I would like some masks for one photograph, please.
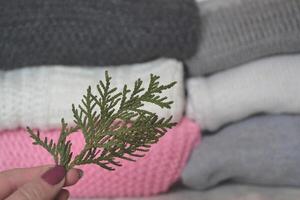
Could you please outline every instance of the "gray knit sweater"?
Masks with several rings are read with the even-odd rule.
[[[211,74],[223,70],[234,67],[259,58],[276,54],[295,53],[300,53],[300,0],[210,0],[212,1],[199,2],[198,6],[201,13],[201,31],[199,35],[200,39],[198,51],[195,56],[187,61],[188,68],[191,76],[197,76],[207,74]]]
[[[26,66],[58,64],[67,65],[85,65],[89,66],[106,65],[120,65],[147,61],[159,57],[165,57],[176,58],[180,60],[188,58],[196,52],[199,26],[199,12],[194,0],[78,0],[11,0],[7,1],[0,1],[0,69],[11,69]]]

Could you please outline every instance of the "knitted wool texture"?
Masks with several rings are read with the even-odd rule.
[[[134,81],[141,77],[144,82],[146,88],[150,79],[150,73],[161,76],[160,82],[164,84],[168,84],[174,81],[178,81],[175,86],[163,92],[161,96],[167,96],[169,100],[174,101],[171,109],[162,109],[158,106],[147,103],[145,103],[145,108],[157,113],[161,117],[169,117],[173,114],[173,121],[180,121],[184,108],[183,70],[182,63],[171,59],[161,59],[151,62],[126,66],[105,68],[101,67],[93,68],[56,66],[29,68],[25,68],[14,70],[0,72],[0,129],[11,129],[28,126],[45,129],[50,128],[59,128],[61,118],[64,117],[67,122],[73,122],[73,114],[71,108],[72,103],[79,104],[89,85],[95,90],[99,80],[104,80],[104,73],[107,69],[112,77],[112,86],[122,89],[125,83],[132,89]],[[93,94],[97,94],[96,90]]]
[[[190,153],[193,148],[200,140],[199,128],[197,125],[186,118],[184,118],[176,127],[168,131],[161,139],[158,143],[153,145],[145,157],[137,159],[137,162],[122,161],[123,166],[118,168],[114,171],[108,171],[99,167],[94,165],[81,167],[84,171],[84,177],[75,186],[70,188],[71,195],[74,197],[118,197],[141,196],[148,196],[167,191],[171,185],[177,181],[185,165]],[[53,163],[51,156],[40,147],[31,145],[32,142],[28,135],[23,129],[12,131],[4,131],[0,132],[0,171],[20,167],[28,167],[45,164]],[[77,134],[72,137],[74,152],[78,151],[82,145],[84,140],[81,134]],[[59,130],[40,133],[49,137],[58,138]]]
[[[199,19],[198,9],[194,0],[108,0],[42,0],[22,0],[0,1],[0,24],[1,28],[0,35],[0,69],[11,69],[25,66],[48,65],[83,65],[87,66],[106,65],[119,65],[143,62],[160,57],[176,58],[181,60],[190,57],[196,52],[198,39]]]
[[[287,115],[269,115],[254,117],[238,123],[233,124],[225,128],[213,135],[203,137],[203,140],[193,153],[183,173],[182,178],[185,185],[195,189],[207,189],[226,181],[230,181],[260,185],[277,186],[289,186],[300,187],[300,158],[299,154],[300,148],[300,115],[291,116]]]
[[[188,68],[191,76],[196,76],[213,73],[222,70],[234,67],[239,65],[259,58],[276,54],[300,52],[300,0],[225,0],[211,0],[203,2],[199,2],[198,5],[201,17],[201,28],[199,45],[198,50],[195,56],[187,61]]]
[[[112,200],[299,200],[300,192],[299,188],[295,187],[265,187],[252,185],[238,184],[233,185],[231,184],[225,184],[219,187],[209,190],[201,191],[179,188],[175,188],[171,191],[166,194],[155,196],[157,197],[141,198],[116,198]],[[84,198],[69,199],[72,200],[88,200]],[[99,200],[110,200],[112,199],[106,198],[96,199]]]
[[[188,92],[187,115],[201,124],[202,129],[215,130],[228,123],[237,121],[254,114],[261,113],[300,113],[300,70],[299,66],[300,60],[300,54],[294,55],[285,55],[266,58],[249,63],[223,72],[217,73],[207,78],[200,77],[196,78],[192,78],[188,80]]]

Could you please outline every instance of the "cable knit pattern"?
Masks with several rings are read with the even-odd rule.
[[[118,197],[141,196],[148,196],[167,191],[171,185],[177,181],[194,146],[200,142],[200,130],[198,126],[185,117],[176,127],[168,131],[166,134],[158,143],[153,145],[151,149],[144,158],[138,158],[137,162],[122,161],[123,166],[113,171],[108,171],[97,166],[92,165],[82,167],[85,173],[83,178],[80,182],[70,189],[71,194],[75,197]],[[44,164],[53,163],[51,156],[38,146],[33,146],[31,140],[28,135],[23,129],[12,131],[4,131],[0,132],[0,171],[13,168],[22,167],[29,167]],[[75,134],[72,138],[74,150],[76,152],[81,149],[82,144],[84,140],[81,134]],[[49,131],[40,134],[42,134],[50,137],[57,138],[59,130]]]
[[[222,72],[213,75],[207,78],[200,77],[196,78],[192,78],[188,80],[188,93],[187,114],[190,118],[194,119],[200,124],[203,129],[207,129],[212,131],[217,129],[223,125],[240,120],[248,116],[259,113],[300,113],[300,69],[299,65],[300,61],[300,54],[295,55],[285,55],[266,58],[259,60]]]
[[[199,18],[198,9],[194,0],[101,0],[29,0],[23,1],[11,0],[0,2],[0,50],[0,69],[11,69],[25,66],[48,65],[82,65],[86,66],[131,64],[148,61],[161,57],[185,59],[195,54],[197,47],[199,24]]]
[[[190,76],[197,76],[205,74],[210,74],[222,70],[234,67],[259,58],[276,54],[300,52],[300,0],[212,0],[202,2],[198,2],[201,18],[201,28],[199,45],[198,50],[195,56],[186,62],[189,68]]]
[[[99,81],[104,79],[104,73],[107,69],[112,77],[112,85],[122,89],[124,84],[128,84],[129,87],[133,87],[134,81],[141,77],[146,87],[150,79],[150,73],[161,76],[161,83],[167,84],[174,81],[178,81],[176,85],[162,94],[168,97],[174,103],[171,109],[162,109],[158,106],[145,103],[145,107],[150,110],[157,113],[161,117],[168,117],[172,115],[175,122],[181,119],[184,107],[183,70],[182,63],[171,59],[160,59],[151,62],[126,66],[105,68],[101,67],[93,68],[54,66],[47,66],[32,68],[24,68],[16,70],[6,71],[0,72],[0,129],[10,129],[29,126],[43,129],[60,127],[60,121],[63,116],[67,122],[73,122],[73,117],[71,107],[72,103],[78,104],[89,85],[96,90],[96,85]]]

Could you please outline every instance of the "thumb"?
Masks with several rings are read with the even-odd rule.
[[[6,199],[8,200],[51,200],[55,198],[62,188],[64,184],[66,172],[65,168],[61,166],[56,166],[52,168],[51,168],[47,171],[39,178],[35,179],[32,181],[25,184]]]

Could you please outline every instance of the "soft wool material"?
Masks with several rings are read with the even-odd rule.
[[[236,66],[259,58],[276,54],[300,52],[300,0],[225,0],[211,0],[203,2],[198,2],[201,18],[201,28],[199,45],[198,50],[195,56],[186,62],[189,68],[190,76],[197,76],[205,74],[209,74]]]
[[[280,116],[264,116],[254,117],[233,125],[227,127],[214,135],[204,137],[202,142],[193,153],[189,162],[183,173],[183,181],[187,186],[197,189],[206,189],[225,181],[234,181],[238,182],[256,184],[276,186],[300,186],[300,159],[299,155],[300,149],[300,116],[293,116],[284,115]]]
[[[191,190],[187,188],[177,187],[167,193],[155,196],[156,197],[134,198],[116,198],[112,200],[299,200],[300,192],[300,188],[284,187],[266,187],[250,185],[238,184],[226,184],[219,187],[215,188],[211,190],[204,191],[196,190]],[[83,198],[79,198],[73,199],[70,200],[88,200]],[[100,198],[99,200],[110,200],[112,199],[106,198]]]
[[[299,65],[300,61],[300,55],[291,55],[271,57],[252,62],[233,69],[218,73],[210,77],[206,78],[199,77],[188,80],[188,93],[187,114],[190,118],[194,119],[200,124],[203,129],[214,130],[228,123],[237,121],[251,115],[264,112],[267,113],[300,113],[300,69]]]
[[[162,57],[185,59],[195,54],[197,47],[199,23],[200,20],[196,3],[192,0],[91,0],[87,1],[83,0],[28,0],[21,2],[17,0],[0,1],[0,22],[1,26],[0,37],[0,69],[9,69],[27,66],[46,65],[83,65],[87,66],[106,65],[119,65],[143,62]]]
[[[145,103],[145,107],[150,110],[157,113],[161,117],[169,117],[172,115],[175,122],[181,119],[184,107],[183,70],[182,63],[171,59],[160,59],[151,62],[126,66],[105,68],[101,67],[94,68],[74,67],[71,68],[62,66],[47,66],[32,68],[24,68],[16,70],[6,71],[0,72],[0,129],[12,129],[18,127],[25,127],[27,126],[45,129],[50,128],[56,128],[60,127],[60,121],[63,116],[67,122],[73,122],[73,115],[71,109],[72,103],[79,104],[89,85],[95,90],[99,80],[104,80],[104,73],[107,69],[112,77],[112,86],[117,87],[121,90],[126,83],[132,89],[134,81],[140,78],[144,81],[145,87],[147,87],[150,79],[150,73],[161,76],[160,82],[163,84],[168,84],[174,81],[178,81],[176,85],[170,89],[165,91],[161,96],[167,96],[169,100],[174,101],[170,109],[162,109],[158,106]],[[98,94],[96,90],[93,94]]]
[[[116,197],[139,196],[148,196],[167,191],[171,185],[177,181],[185,165],[191,151],[195,145],[200,141],[199,128],[196,124],[185,118],[175,127],[168,131],[164,137],[156,144],[155,143],[145,157],[137,159],[137,162],[122,161],[123,166],[113,171],[108,171],[99,167],[94,165],[81,167],[84,171],[84,177],[80,182],[70,189],[71,193],[74,197]],[[53,163],[50,154],[40,147],[33,146],[28,134],[23,130],[17,130],[15,131],[6,131],[0,132],[0,171],[18,167],[27,167],[45,164]],[[81,134],[77,134],[72,137],[74,151],[77,152],[81,149],[84,140]],[[60,131],[58,130],[40,133],[49,137],[57,137]]]

